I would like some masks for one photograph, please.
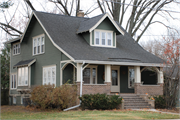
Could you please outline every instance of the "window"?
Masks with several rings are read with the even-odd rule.
[[[28,67],[21,67],[23,68],[18,68],[18,86],[28,86]]]
[[[13,104],[16,104],[16,97],[13,97]]]
[[[21,54],[20,53],[20,44],[14,44],[13,47],[13,55]]]
[[[11,77],[11,89],[16,89],[16,74],[12,74]]]
[[[33,55],[36,55],[44,53],[45,49],[45,45],[44,47],[45,42],[44,35],[39,35],[41,36],[35,37],[33,39]]]
[[[128,72],[128,87],[130,88],[134,88],[135,74],[134,68],[133,67],[129,67]]]
[[[112,86],[118,86],[118,70],[112,70],[112,74],[111,72],[112,76]]]
[[[103,31],[99,30],[95,30],[95,45],[97,46],[108,47],[112,47],[113,46],[112,41],[113,43],[113,37],[112,36],[113,32],[109,31],[107,31],[101,30]]]
[[[44,67],[43,70],[43,85],[44,85],[47,84],[45,85],[51,84],[52,86],[52,84],[56,85],[56,66],[54,65],[55,66]]]
[[[83,78],[84,84],[97,84],[97,66],[89,66],[83,70]]]

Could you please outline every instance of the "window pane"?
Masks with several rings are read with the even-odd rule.
[[[13,52],[14,50],[13,54],[16,54],[16,46],[14,44],[13,48]]]
[[[55,84],[55,83],[56,79],[55,81],[56,76],[56,72],[55,68],[52,68],[52,84],[56,85]]]
[[[25,73],[24,68],[21,68],[21,85],[22,85],[26,84],[24,83],[24,79],[25,75],[24,77]]]
[[[13,83],[14,79],[13,78],[13,74],[12,76],[11,80],[12,78],[11,83],[11,88],[13,88]]]
[[[15,54],[19,53],[18,52],[18,45],[16,45],[16,50]]]
[[[18,85],[21,85],[21,68],[18,68]]]
[[[92,70],[93,80],[93,84],[96,84],[96,68],[93,68]]]
[[[37,47],[38,45],[37,50],[38,48],[37,53],[40,53],[40,38],[38,38],[37,45]]]
[[[95,43],[99,45],[99,38],[100,40],[99,32],[95,32],[95,39],[96,37],[95,41],[96,39]]]
[[[43,70],[43,75],[44,79],[43,77],[44,82],[42,83],[47,84],[47,72],[45,68]]]
[[[13,104],[16,104],[16,97],[13,97]]]
[[[14,75],[14,88],[16,88],[16,75]]]
[[[129,69],[129,87],[134,87],[134,69]]]
[[[34,39],[34,49],[33,47],[34,50],[34,54],[36,54],[36,39]]]
[[[28,67],[25,67],[25,85],[28,85]]]
[[[44,37],[42,37],[41,46],[41,51],[43,54],[44,50]]]
[[[83,78],[84,84],[90,84],[90,68],[85,68],[83,72]]]
[[[106,36],[105,32],[102,32],[102,45],[103,45],[107,44],[105,42],[105,34]]]
[[[107,33],[107,35],[108,45],[111,46],[112,44],[112,33]]]
[[[117,86],[118,84],[118,74],[117,76],[118,71],[116,70],[112,70],[112,84],[113,86]]]
[[[49,68],[48,71],[48,82],[47,80],[48,84],[51,84],[51,68]]]
[[[20,53],[20,44],[18,44],[18,53]]]

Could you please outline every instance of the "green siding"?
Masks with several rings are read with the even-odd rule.
[[[86,40],[89,45],[90,43],[90,33],[88,32],[86,32],[82,34],[83,38]]]
[[[128,67],[126,66],[121,66],[120,69],[120,93],[134,93],[134,89],[129,89],[128,86]]]
[[[11,61],[10,72],[12,73],[16,72],[17,74],[17,68],[13,69],[13,66],[19,62],[19,61],[31,59],[36,59],[36,61],[31,67],[31,85],[42,85],[42,72],[43,66],[56,65],[56,86],[59,86],[60,84],[60,61],[63,60],[69,60],[69,58],[59,51],[52,43],[48,37],[45,33],[45,32],[40,25],[36,20],[32,20],[25,36],[21,44],[21,53],[18,55],[12,56],[13,47],[11,47]],[[45,53],[43,54],[33,56],[32,53],[32,38],[41,34],[45,34]],[[27,89],[29,87],[21,87],[19,86],[16,88],[21,89],[25,88]],[[12,90],[11,91],[12,94],[18,94]],[[34,19],[36,18],[31,18]]]

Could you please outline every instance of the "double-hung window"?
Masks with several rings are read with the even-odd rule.
[[[83,78],[84,84],[97,84],[97,66],[89,66],[83,70]]]
[[[130,88],[134,88],[135,76],[135,72],[134,67],[129,67],[128,70],[128,87]]]
[[[33,55],[36,55],[41,54],[45,52],[45,39],[44,35],[39,35],[41,36],[34,37],[33,40]]]
[[[18,68],[18,86],[28,86],[28,67],[20,67],[22,68]]]
[[[13,55],[21,54],[20,53],[20,43],[18,44],[14,44],[13,47]]]
[[[95,46],[108,47],[112,47],[113,45],[113,32],[109,31],[101,30],[95,30]]]
[[[17,85],[16,80],[17,79],[16,74],[11,74],[11,82],[10,86],[11,84],[11,89],[16,89],[16,83]]]
[[[45,85],[46,83],[46,85],[50,84],[53,85],[53,83],[56,87],[56,65],[52,65],[54,66],[43,67],[43,85]]]

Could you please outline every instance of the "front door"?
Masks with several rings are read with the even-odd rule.
[[[120,77],[119,74],[120,76],[119,71],[119,67],[112,67],[111,72],[111,92],[120,92]]]

